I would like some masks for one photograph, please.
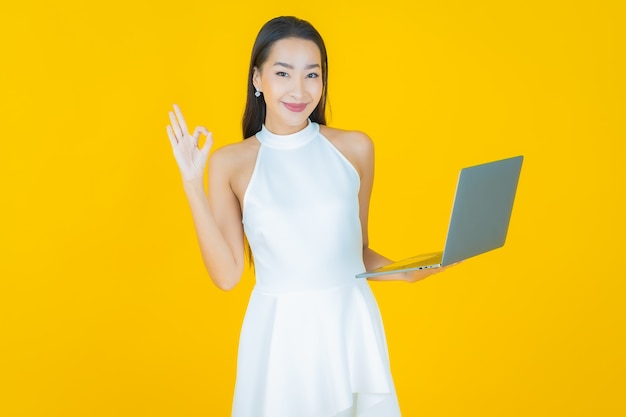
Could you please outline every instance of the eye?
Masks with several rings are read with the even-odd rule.
[[[282,77],[286,77],[289,75],[285,72],[280,71],[276,73],[277,76]]]
[[[307,75],[307,78],[318,78],[319,76],[319,74],[317,73],[311,73]]]

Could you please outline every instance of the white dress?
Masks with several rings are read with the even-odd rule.
[[[354,276],[364,270],[358,198],[360,179],[354,167],[320,132],[318,123],[309,122],[306,128],[292,135],[275,135],[264,127],[256,136],[261,144],[252,176],[243,201],[243,224],[255,261],[256,284],[251,294],[240,336],[236,381],[232,417],[331,417],[335,416],[396,417],[400,414],[390,370],[384,330],[377,305],[367,281]]]

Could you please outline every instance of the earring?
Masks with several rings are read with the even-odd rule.
[[[255,93],[254,92],[255,97],[258,97],[256,98],[260,97],[261,93],[258,89],[257,89]]]

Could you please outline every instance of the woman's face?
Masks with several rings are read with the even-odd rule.
[[[263,93],[258,99],[264,99],[266,104],[266,112],[265,125],[267,129],[276,134],[292,134],[302,129],[307,125],[307,120],[320,101],[323,89],[322,77],[321,56],[319,48],[313,41],[296,38],[285,38],[275,42],[271,48],[267,61],[263,63],[261,69],[255,68],[253,79],[254,86]]]

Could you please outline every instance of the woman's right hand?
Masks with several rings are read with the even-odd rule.
[[[173,149],[174,155],[180,170],[184,182],[191,182],[203,179],[204,172],[208,158],[209,152],[213,142],[211,133],[204,126],[197,126],[192,134],[189,133],[183,116],[178,106],[174,104],[174,112],[170,111],[169,116],[171,121],[171,125],[167,125],[167,132]],[[201,149],[197,146],[201,134],[206,135],[205,143]]]

